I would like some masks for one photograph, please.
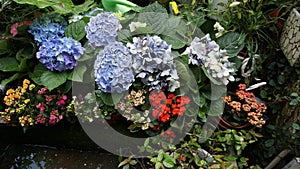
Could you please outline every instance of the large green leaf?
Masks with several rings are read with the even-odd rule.
[[[154,12],[163,13],[167,13],[167,10],[161,5],[157,2],[157,1],[143,8],[144,9],[140,12]]]
[[[37,6],[38,8],[42,8],[51,7],[57,12],[63,14],[65,14],[73,12],[73,9],[74,5],[72,1],[73,0],[13,0],[17,3],[22,4],[27,4]]]
[[[189,82],[191,78],[191,76],[189,72],[188,73],[188,69],[186,65],[182,62],[178,60],[175,60],[176,68],[177,71],[180,78],[184,80],[184,82],[189,83]]]
[[[237,33],[238,32],[231,32],[224,34],[224,35],[217,39],[217,43],[219,44],[220,48],[225,49],[226,49],[228,55],[231,56],[236,56],[244,47],[244,45],[245,35]]]
[[[152,4],[145,7],[138,16],[137,21],[142,23],[146,23],[148,27],[150,27],[154,34],[163,34],[163,32],[166,32],[168,25],[165,23],[168,23],[168,15],[166,9],[156,2]]]
[[[20,71],[19,62],[15,59],[17,58],[11,57],[2,57],[4,58],[0,58],[0,71],[7,72],[9,72]]]
[[[138,15],[137,21],[142,23],[146,23],[148,27],[150,27],[153,32],[153,33],[158,34],[164,34],[164,31],[165,33],[167,29],[167,25],[166,24],[168,20],[168,15],[167,13],[153,12],[143,12]]]
[[[65,36],[67,37],[71,37],[76,40],[79,41],[84,37],[85,37],[86,34],[85,29],[85,22],[81,20],[80,21],[73,23],[69,24],[65,31]]]
[[[0,40],[0,55],[4,54],[9,53],[8,42],[8,40]]]
[[[75,6],[73,11],[77,14],[79,14],[84,13],[88,11],[92,8],[98,4],[94,3],[96,2],[92,0],[86,0],[83,4],[79,5],[77,5]]]
[[[59,1],[49,0],[14,0],[16,3],[23,4],[35,5],[36,6],[39,8],[44,8],[48,7],[52,5],[54,5]]]
[[[22,74],[20,73],[15,73],[15,74],[6,79],[5,79],[1,81],[1,85],[5,86],[9,83],[20,78],[21,76],[22,78]]]
[[[58,87],[66,82],[69,75],[68,73],[64,72],[54,72],[47,70],[49,71],[44,71],[41,76],[41,84],[48,88],[50,90],[52,90]]]
[[[97,90],[96,93],[97,96],[101,98],[101,99],[104,103],[105,104],[111,106],[115,105],[117,103],[124,97],[125,93],[106,93],[99,90]]]
[[[87,67],[83,65],[84,66],[77,67],[75,68],[68,78],[70,80],[78,82],[83,82],[84,75],[87,70]]]
[[[37,84],[41,85],[42,84],[41,79],[42,74],[46,71],[48,71],[48,70],[45,66],[41,64],[37,64],[35,67],[33,72],[31,73],[29,73],[29,77]]]

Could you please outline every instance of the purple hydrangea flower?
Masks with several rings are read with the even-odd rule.
[[[127,48],[120,42],[114,42],[107,45],[98,55],[94,65],[95,73],[95,80],[98,88],[104,92],[110,93],[114,92],[121,93],[128,90],[134,80],[134,76],[132,68],[132,58]]]
[[[172,92],[180,86],[179,81],[179,77],[177,73],[176,67],[173,59],[174,59],[171,53],[171,46],[169,45],[158,36],[147,36],[142,38],[138,37],[133,37],[133,44],[129,43],[127,45],[133,58],[133,68],[136,74],[136,77],[141,79],[145,85],[149,87],[150,90],[156,89],[160,90],[162,88],[166,88]]]
[[[103,47],[112,42],[116,41],[117,33],[122,27],[117,17],[111,12],[104,12],[92,17],[91,17],[89,22],[85,28],[87,34],[86,36],[90,43],[92,47]]]
[[[34,40],[37,42],[38,46],[42,45],[42,43],[47,41],[50,39],[60,38],[64,36],[64,32],[67,26],[67,23],[65,19],[57,14],[43,14],[41,18],[39,19],[35,19],[33,23],[29,26],[29,28],[28,32],[32,34],[34,36]]]
[[[45,65],[48,69],[53,70],[61,71],[73,69],[77,64],[77,60],[81,57],[84,51],[84,49],[79,42],[71,38],[63,37],[65,38],[61,38],[51,39],[43,43],[39,48],[39,50],[36,55],[40,62]]]

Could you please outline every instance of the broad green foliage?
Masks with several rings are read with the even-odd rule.
[[[79,14],[87,11],[93,7],[94,3],[94,1],[90,0],[86,1],[84,4],[78,5],[77,6],[73,4],[72,0],[13,0],[16,2],[20,4],[27,4],[36,6],[39,8],[43,8],[50,7],[58,13],[63,14],[73,13],[74,14]]]

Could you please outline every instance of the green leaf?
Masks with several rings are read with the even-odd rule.
[[[178,74],[181,79],[183,79],[184,82],[189,83],[189,82],[191,78],[191,76],[189,72],[188,73],[188,69],[187,65],[186,65],[181,61],[176,59],[175,61],[174,61],[176,65],[176,69]]]
[[[157,161],[161,162],[163,158],[163,151],[159,151],[159,153],[157,157]]]
[[[173,168],[175,163],[177,163],[173,160],[175,159],[169,158],[163,160],[163,165],[168,168]]]
[[[76,67],[73,71],[68,78],[70,80],[78,82],[83,82],[84,75],[87,69],[87,67],[85,66],[79,66],[81,67]]]
[[[45,66],[41,64],[37,64],[35,67],[33,72],[31,73],[29,73],[29,77],[37,84],[41,85],[42,84],[41,79],[42,74],[46,71],[48,71],[48,70]]]
[[[74,4],[73,4],[72,0],[13,0],[17,3],[22,4],[27,4],[37,6],[37,7],[43,9],[41,8],[51,7],[58,13],[63,14],[72,13],[73,11]]]
[[[161,37],[165,42],[166,40],[167,44],[172,45],[173,50],[174,49],[178,49],[182,48],[186,45],[186,41],[185,43],[181,38],[177,36],[177,37],[174,35],[175,36],[163,35]]]
[[[5,79],[1,81],[1,85],[5,86],[9,83],[20,78],[21,76],[22,78],[22,74],[20,73],[15,73],[15,74],[6,79]]]
[[[51,91],[52,90],[58,87],[66,82],[69,75],[68,73],[64,72],[54,72],[47,70],[49,71],[44,71],[41,76],[41,85],[43,85]]]
[[[300,130],[300,125],[296,123],[293,123],[292,126],[295,130]]]
[[[155,2],[143,8],[144,9],[140,12],[154,12],[163,13],[167,13],[167,10],[161,5],[156,1]]]
[[[92,0],[86,0],[83,4],[77,5],[75,6],[73,11],[77,14],[85,13],[86,12],[93,8],[98,4],[94,3],[96,2]]]
[[[107,93],[97,90],[96,92],[97,96],[101,98],[101,99],[104,103],[105,104],[111,106],[112,106],[119,102],[123,97],[125,93]]]
[[[274,139],[269,139],[267,140],[266,140],[264,144],[265,144],[266,147],[272,147],[274,145],[275,141]]]
[[[165,23],[166,23],[168,19],[168,15],[164,13],[161,13],[149,12],[147,13],[140,13],[138,17],[138,22],[146,23],[151,29],[155,34],[164,34],[164,32],[166,32],[167,27]]]
[[[15,2],[21,4],[27,4],[37,6],[39,8],[45,8],[52,5],[55,5],[55,1],[51,0],[12,0]]]
[[[155,169],[163,169],[163,164],[159,162],[158,161],[155,165]]]
[[[266,90],[261,90],[260,92],[260,96],[263,98],[267,98],[268,97],[267,94]]]
[[[84,38],[86,34],[85,27],[85,22],[82,20],[79,21],[74,23],[69,24],[65,31],[65,36],[67,37],[71,37],[76,40],[79,41],[83,38]]]
[[[150,139],[148,138],[147,138],[144,143],[144,147],[147,147],[149,144]]]
[[[298,97],[298,93],[294,92],[295,93],[291,93],[290,96],[293,97]]]
[[[224,35],[217,39],[217,43],[218,43],[221,49],[226,49],[228,55],[232,56],[236,56],[244,47],[245,35],[237,33],[238,32],[229,32],[225,34]]]
[[[8,53],[9,53],[8,42],[8,40],[0,40],[0,55],[2,55]]]
[[[126,42],[130,41],[132,35],[130,31],[126,29],[121,29],[123,30],[118,31],[118,38],[117,36],[118,40],[118,41],[122,42]]]
[[[137,161],[135,160],[130,160],[129,164],[132,165],[136,165],[137,163]]]
[[[0,71],[7,72],[9,72],[20,71],[19,64],[15,57],[2,57],[4,58],[0,58]]]

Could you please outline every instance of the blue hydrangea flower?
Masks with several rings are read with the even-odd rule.
[[[171,53],[171,46],[169,45],[158,36],[148,36],[144,37],[133,37],[133,43],[128,43],[127,45],[133,58],[133,68],[136,74],[136,77],[141,79],[145,85],[149,87],[150,90],[156,89],[160,90],[162,88],[166,88],[172,92],[180,86],[179,81],[179,77],[177,73],[176,67],[173,59],[174,59]]]
[[[50,39],[60,38],[64,36],[64,32],[67,26],[67,23],[65,19],[57,14],[43,14],[41,18],[39,19],[35,19],[33,23],[29,26],[29,28],[28,32],[32,34],[34,37],[34,39],[39,47],[42,43],[47,41]]]
[[[191,64],[199,66],[204,65],[208,73],[215,79],[221,82],[226,85],[231,81],[235,80],[233,76],[235,72],[236,71],[234,67],[235,65],[234,63],[229,61],[229,56],[227,56],[226,50],[222,50],[216,42],[211,40],[209,34],[207,34],[207,35],[200,39],[196,36],[194,39],[191,43],[190,47],[187,47],[185,51],[181,54],[188,54],[189,56],[189,64]]]
[[[85,28],[87,34],[86,37],[89,41],[92,47],[103,47],[112,42],[116,41],[117,33],[122,27],[117,17],[111,12],[104,12],[92,17],[91,17],[89,22]]]
[[[94,65],[95,73],[95,80],[98,88],[104,92],[111,93],[115,92],[117,93],[121,93],[128,90],[134,80],[134,76],[132,68],[132,58],[127,48],[120,42],[113,42],[106,46],[98,55]]]
[[[48,69],[53,70],[61,71],[73,69],[77,64],[77,60],[81,57],[84,51],[84,49],[79,42],[71,38],[63,37],[65,38],[62,38],[50,39],[42,44],[39,48],[39,50],[36,55],[40,62],[45,65]]]

